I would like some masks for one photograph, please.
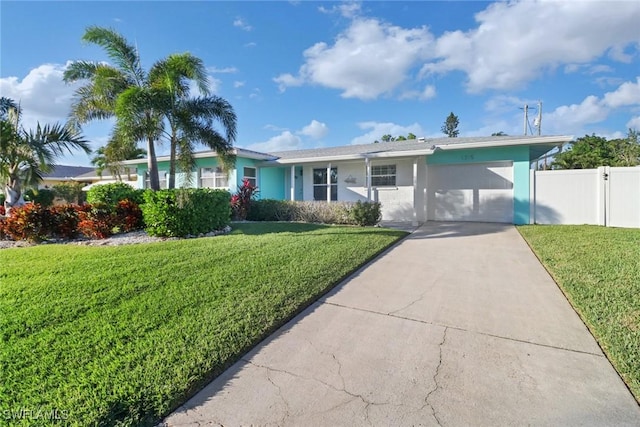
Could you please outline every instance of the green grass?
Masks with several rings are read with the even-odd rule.
[[[640,229],[625,229],[594,226],[523,226],[518,229],[563,291],[601,346],[636,398],[640,403]]]
[[[22,425],[45,424],[46,419],[30,420],[38,410],[49,416],[55,410],[65,425],[152,425],[226,368],[262,339],[361,265],[407,233],[385,229],[273,223],[251,224],[240,224],[232,234],[218,237],[116,247],[92,247],[68,245],[48,245],[0,250],[0,425],[16,410],[35,411],[22,419]]]

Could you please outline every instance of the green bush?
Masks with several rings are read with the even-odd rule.
[[[353,205],[351,206],[350,213],[351,218],[357,225],[364,226],[374,226],[380,221],[382,216],[380,203],[376,202],[366,202],[358,201]]]
[[[231,212],[230,199],[231,195],[228,191],[205,189],[175,189],[171,190],[150,191],[143,194],[145,203],[141,206],[146,230],[149,235],[168,237],[182,237],[190,235],[197,235],[224,228],[230,222]]]
[[[330,203],[320,202],[287,201],[268,199],[252,201],[247,219],[254,221],[294,221],[312,223],[339,224],[369,226],[377,224],[381,217],[381,204],[376,202],[334,202]]]
[[[248,212],[247,219],[251,221],[293,221],[295,209],[295,202],[283,200],[267,199],[251,200],[250,208]]]
[[[63,183],[57,184],[53,186],[53,190],[56,197],[63,199],[66,203],[73,204],[83,204],[86,200],[86,193],[82,189],[84,184],[77,182],[72,183]]]
[[[53,203],[55,196],[54,191],[46,189],[29,189],[24,192],[23,197],[25,201],[28,201],[39,204],[43,207],[50,207]]]
[[[145,190],[140,190],[132,188],[131,186],[122,182],[113,183],[93,186],[87,193],[87,202],[90,204],[106,204],[113,208],[122,200],[129,200],[139,205],[144,204],[144,195]]]

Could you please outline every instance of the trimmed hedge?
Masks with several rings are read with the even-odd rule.
[[[131,188],[131,186],[122,182],[113,183],[93,186],[87,193],[86,199],[88,204],[105,204],[114,209],[118,203],[124,200],[130,200],[140,206],[144,201],[144,196],[145,190]]]
[[[377,202],[334,202],[330,203],[320,202],[287,201],[268,199],[252,200],[248,214],[247,219],[254,221],[293,221],[313,223],[338,224],[369,226],[377,225],[381,218],[381,205]]]
[[[171,237],[181,237],[198,235],[221,229],[229,224],[231,216],[230,192],[222,190],[200,189],[174,189],[170,190],[151,191],[143,193],[145,203],[141,206],[147,233],[152,236]]]
[[[45,189],[27,189],[23,195],[24,200],[28,202],[33,202],[34,204],[38,204],[46,208],[52,206],[53,202],[55,198],[55,194],[53,190]]]

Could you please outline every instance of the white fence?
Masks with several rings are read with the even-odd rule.
[[[618,227],[640,228],[640,167],[605,167],[595,169],[575,170],[531,171],[530,217],[532,223],[545,224],[591,224]]]

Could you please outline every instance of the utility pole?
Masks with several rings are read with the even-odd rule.
[[[541,130],[542,110],[542,102],[540,101],[538,101],[538,113],[536,123],[537,121],[536,125],[538,132],[538,136],[542,135],[541,134]],[[546,160],[545,158],[545,162],[546,164]]]
[[[526,103],[524,106],[524,135],[526,136],[528,132],[527,130],[528,124],[528,106]]]

